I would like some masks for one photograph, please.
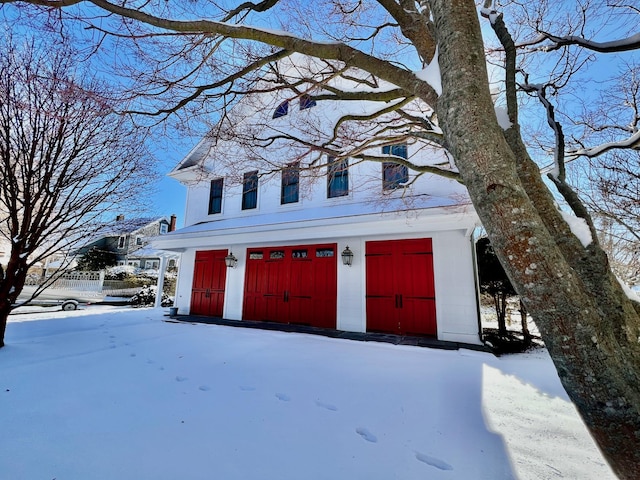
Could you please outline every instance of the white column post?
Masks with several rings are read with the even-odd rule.
[[[167,259],[166,255],[160,255],[160,263],[158,279],[157,284],[156,297],[154,306],[157,308],[161,308],[162,296],[166,267],[167,263]]]

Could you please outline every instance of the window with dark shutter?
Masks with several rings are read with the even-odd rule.
[[[349,191],[348,164],[348,159],[344,159],[338,160],[334,157],[328,157],[327,166],[327,197],[332,198],[344,196],[348,195]]]
[[[208,214],[216,214],[221,212],[222,201],[223,185],[223,179],[219,178],[211,181],[209,203],[209,207]]]
[[[408,182],[409,178],[407,166],[394,162],[382,162],[382,172],[383,190],[391,190],[400,188]],[[406,144],[402,144],[398,145],[382,146],[382,153],[385,155],[392,155],[406,159],[408,157]]]
[[[299,199],[299,162],[296,162],[284,168],[282,171],[281,200],[281,204],[297,203]]]
[[[243,180],[242,206],[242,210],[255,209],[257,206],[258,182],[258,171],[253,171],[244,173]]]

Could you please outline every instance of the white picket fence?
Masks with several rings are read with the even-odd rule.
[[[72,290],[88,292],[102,292],[104,279],[104,272],[92,272],[75,271],[66,274],[55,280],[52,285],[48,288],[52,289],[67,290]]]

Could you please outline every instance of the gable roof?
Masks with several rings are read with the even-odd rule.
[[[145,217],[129,219],[117,220],[105,224],[96,230],[92,236],[84,243],[84,248],[104,238],[117,237],[131,234],[153,223],[164,221],[170,223],[168,218],[165,216],[160,217]]]
[[[325,153],[349,156],[355,147],[361,153],[379,153],[379,146],[393,144],[393,136],[409,136],[411,126],[404,126],[406,120],[396,113],[382,113],[385,124],[376,132],[375,122],[347,120],[356,117],[365,118],[388,109],[394,104],[402,104],[403,111],[417,118],[424,119],[432,114],[432,109],[422,101],[398,98],[383,102],[364,99],[318,101],[309,106],[314,97],[319,95],[330,96],[338,89],[342,92],[364,94],[379,94],[395,90],[396,86],[388,82],[372,78],[370,74],[344,65],[336,61],[321,60],[298,54],[294,54],[269,66],[277,71],[278,78],[288,80],[292,88],[272,91],[274,72],[269,70],[264,71],[263,80],[266,91],[244,95],[230,110],[210,133],[201,140],[168,175],[177,179],[191,180],[189,172],[196,171],[201,175],[211,173],[218,175],[249,159],[257,164],[253,166],[262,171],[273,171],[273,160],[277,159],[282,164]],[[410,159],[417,164],[445,165],[441,168],[456,171],[455,165],[441,150],[431,147],[428,154]],[[274,114],[286,101],[290,104],[286,114],[274,118]],[[327,150],[322,152],[308,145],[325,145]],[[439,128],[426,119],[425,124],[430,124],[436,133],[440,133]],[[408,141],[427,143],[412,137]],[[381,135],[379,140],[371,141],[377,133]],[[292,141],[293,136],[301,142]]]
[[[162,217],[147,217],[119,220],[118,220],[106,225],[100,229],[98,233],[102,236],[119,236],[133,233],[149,225],[163,220],[169,223],[168,217]]]

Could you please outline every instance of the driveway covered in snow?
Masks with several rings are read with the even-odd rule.
[[[450,351],[201,324],[166,323],[163,309],[103,309],[10,316],[5,348],[0,349],[0,470],[4,479],[174,479],[298,479],[403,479],[543,479],[564,478],[597,479],[614,478],[563,391],[546,351],[503,357],[468,350]]]

